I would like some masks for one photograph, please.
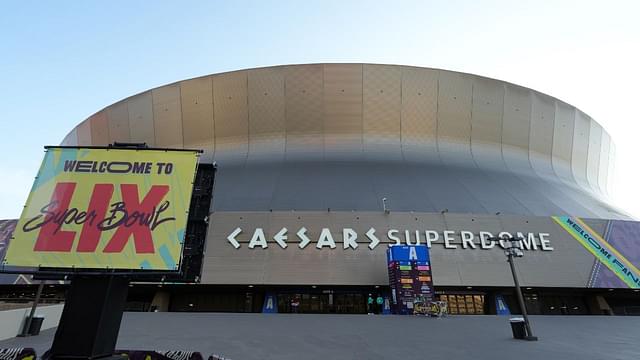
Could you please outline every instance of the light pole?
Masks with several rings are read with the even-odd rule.
[[[515,288],[520,308],[524,319],[526,330],[525,340],[532,341],[538,341],[537,337],[533,335],[529,321],[523,297],[514,264],[514,257],[523,257],[524,253],[519,246],[522,239],[517,239],[514,237],[510,237],[505,234],[501,239],[504,243],[504,252],[507,258],[507,262],[509,263],[512,274],[514,280]]]

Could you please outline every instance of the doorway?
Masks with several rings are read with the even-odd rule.
[[[366,296],[360,293],[355,293],[327,291],[321,292],[290,292],[278,294],[278,313],[330,313],[353,314],[362,314],[366,313]],[[297,302],[297,311],[295,305]]]

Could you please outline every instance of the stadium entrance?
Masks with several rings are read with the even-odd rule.
[[[322,292],[303,293],[299,292],[283,293],[278,294],[278,313],[330,313],[353,314],[359,314],[366,313],[366,308],[367,294],[350,292],[335,292],[331,290],[326,290]]]

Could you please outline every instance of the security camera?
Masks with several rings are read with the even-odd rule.
[[[386,203],[387,199],[385,196],[383,199],[382,197],[383,209],[383,210],[385,214],[389,214],[390,212],[388,208],[387,209],[387,205]]]

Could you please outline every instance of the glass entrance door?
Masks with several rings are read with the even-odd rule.
[[[366,313],[366,300],[365,296],[359,293],[282,293],[278,294],[278,313],[332,313],[361,314]]]
[[[366,313],[366,299],[364,295],[358,294],[347,293],[345,294],[333,294],[334,298],[334,313],[357,314],[361,314]]]
[[[450,314],[475,314],[479,315],[484,314],[484,295],[472,294],[451,294],[447,295],[440,295],[440,301],[446,301],[448,306],[448,310]]]

